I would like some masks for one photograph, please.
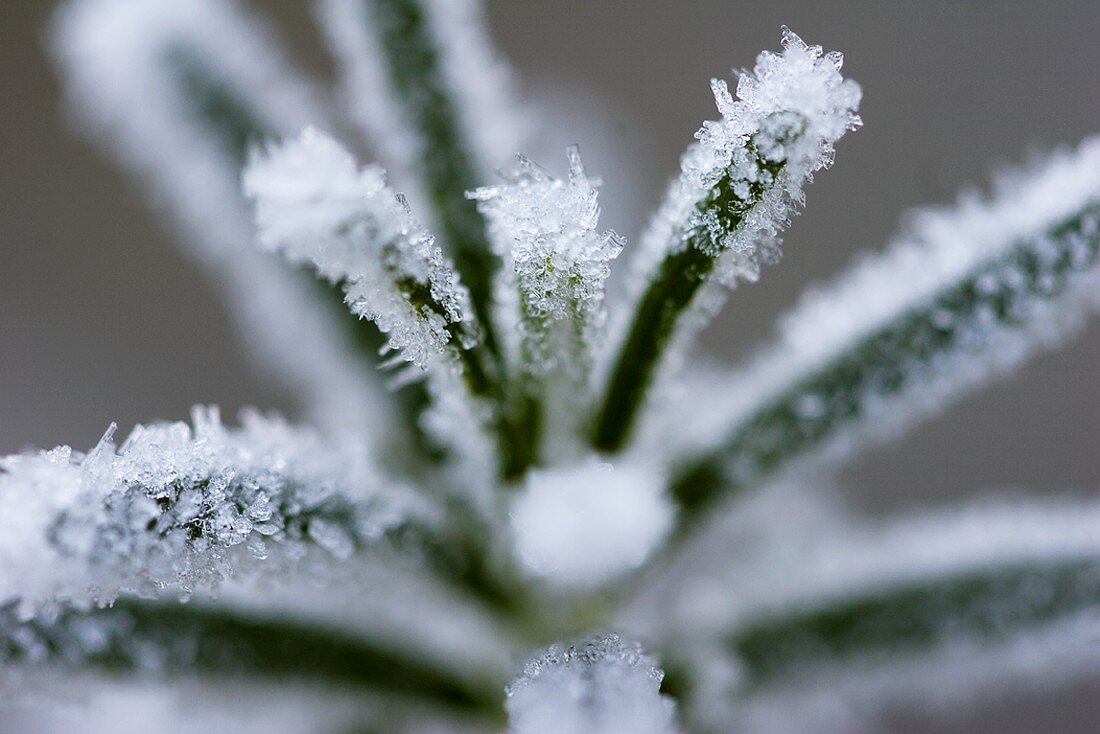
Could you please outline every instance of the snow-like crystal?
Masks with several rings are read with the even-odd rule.
[[[287,134],[326,120],[318,93],[287,63],[279,47],[262,22],[231,0],[74,0],[61,6],[52,26],[51,47],[63,71],[67,107],[83,128],[151,186],[153,196],[167,207],[181,230],[180,243],[223,286],[217,290],[229,301],[243,337],[260,367],[285,380],[324,427],[384,437],[390,420],[378,384],[326,304],[319,303],[314,286],[253,246],[252,218],[239,190],[241,152],[227,148],[225,122],[203,118],[186,76],[220,90],[250,119],[232,122],[262,125],[266,134]],[[192,65],[184,71],[180,59]]]
[[[675,730],[675,703],[659,693],[664,674],[644,652],[640,645],[613,633],[567,644],[556,643],[526,662],[521,673],[506,689],[506,703],[511,731],[515,734],[672,734]]]
[[[250,550],[253,558],[269,555],[277,548],[285,559],[301,557],[313,542],[340,558],[379,539],[404,513],[398,496],[383,490],[376,474],[356,446],[330,446],[316,434],[255,413],[244,412],[240,429],[225,428],[215,408],[196,408],[192,427],[180,422],[137,426],[119,447],[113,440],[113,426],[93,450],[83,455],[66,447],[3,458],[0,468],[0,605],[18,601],[25,615],[57,602],[109,604],[122,591],[147,595],[172,586],[185,596],[200,588],[216,590],[222,580],[249,566],[237,550]]]
[[[260,243],[269,250],[282,252],[291,262],[313,265],[322,276],[344,284],[350,309],[361,317],[373,320],[388,337],[390,349],[399,350],[405,360],[424,368],[444,355],[449,345],[465,350],[479,339],[470,319],[466,293],[431,235],[414,219],[404,199],[387,187],[382,169],[372,166],[360,169],[351,155],[331,137],[309,127],[299,137],[254,154],[244,175],[245,193],[255,201]],[[455,345],[452,338],[457,332],[460,341]]]
[[[467,192],[467,197],[478,200],[479,210],[488,218],[492,242],[510,270],[509,285],[518,291],[521,311],[519,318],[525,349],[524,357],[536,372],[549,372],[565,361],[572,370],[585,374],[597,347],[596,334],[604,322],[604,284],[610,273],[610,262],[622,251],[623,241],[614,231],[601,232],[597,229],[600,210],[595,186],[586,173],[576,145],[568,148],[569,172],[567,180],[557,179],[523,156],[517,156],[518,166],[514,172],[504,173],[508,183]],[[566,350],[549,336],[554,324],[566,321],[570,332],[578,335],[580,343]]]
[[[591,460],[574,465],[532,471],[512,507],[511,518],[517,553],[522,564],[531,573],[563,586],[592,586],[639,567],[665,538],[672,522],[672,509],[664,493],[662,473],[648,466],[621,461],[615,466]]]

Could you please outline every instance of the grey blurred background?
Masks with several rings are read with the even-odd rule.
[[[734,360],[765,340],[772,322],[806,284],[835,273],[859,250],[880,247],[894,231],[900,214],[914,205],[948,202],[962,185],[984,182],[996,166],[1100,130],[1100,4],[1096,0],[1032,1],[822,2],[815,0],[632,2],[489,0],[493,36],[521,78],[526,98],[557,102],[538,154],[576,140],[605,182],[603,223],[635,240],[645,213],[654,206],[699,122],[715,115],[707,80],[752,62],[760,48],[777,48],[783,22],[809,41],[845,51],[847,72],[864,86],[864,129],[841,142],[835,168],[822,174],[808,192],[808,210],[793,223],[782,264],[766,270],[760,284],[741,288],[705,340],[711,354]],[[0,9],[0,339],[0,453],[64,443],[87,449],[113,419],[126,431],[135,421],[183,417],[194,402],[218,402],[229,415],[244,405],[285,408],[290,404],[275,386],[256,376],[238,349],[222,303],[192,266],[177,254],[168,228],[149,210],[138,186],[66,129],[59,107],[58,84],[41,42],[53,2],[4,0]],[[942,419],[852,465],[843,475],[845,491],[869,513],[940,503],[989,490],[1094,491],[1100,486],[1100,320],[1067,348],[1034,360],[1024,371],[954,406]],[[1009,718],[955,721],[959,731],[1006,721],[1012,730],[1100,728],[1100,697],[1083,690],[1017,702]],[[331,74],[328,60],[314,35],[308,2],[288,0],[252,2],[276,19],[294,53],[321,79]],[[558,156],[547,167],[563,168]]]

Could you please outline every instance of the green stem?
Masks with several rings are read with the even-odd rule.
[[[1024,326],[1036,303],[1053,299],[1066,290],[1082,274],[1095,267],[1100,239],[1095,227],[1100,206],[1093,205],[1064,221],[1040,239],[1041,247],[1031,240],[1018,244],[1001,257],[976,268],[959,281],[944,288],[927,302],[909,309],[795,383],[738,425],[717,450],[696,458],[678,470],[670,491],[683,509],[681,521],[685,526],[728,494],[758,482],[794,458],[818,447],[842,429],[863,419],[870,405],[886,398],[898,398],[935,374],[938,362],[954,353],[978,354],[995,346],[999,329]],[[816,409],[809,413],[802,408],[810,398]],[[947,320],[937,317],[946,313],[953,317]]]

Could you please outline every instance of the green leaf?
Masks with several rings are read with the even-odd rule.
[[[109,608],[87,611],[65,608],[52,620],[19,621],[10,608],[0,615],[0,658],[6,666],[27,665],[67,670],[99,670],[119,674],[172,678],[188,676],[225,677],[244,676],[316,684],[340,685],[421,700],[424,705],[467,711],[498,720],[503,682],[482,678],[477,670],[452,671],[391,639],[379,641],[294,619],[249,616],[244,613],[201,604],[167,604],[126,598]]]
[[[683,318],[709,280],[722,251],[720,241],[723,235],[737,231],[749,210],[762,201],[768,185],[761,181],[752,182],[746,195],[734,192],[735,178],[728,170],[696,208],[701,219],[709,213],[714,216],[715,228],[698,227],[685,234],[686,245],[669,252],[664,258],[637,305],[625,340],[615,361],[603,403],[599,410],[593,438],[595,447],[606,452],[620,451],[630,437],[636,418],[645,404],[647,392]],[[756,164],[770,176],[769,183],[783,170],[787,160],[772,161],[761,155],[755,155]]]
[[[250,146],[278,137],[278,127],[264,120],[259,112],[251,108],[217,73],[210,63],[199,58],[184,44],[168,47],[164,55],[166,70],[176,81],[187,112],[193,116],[193,121],[216,139],[233,165],[233,170],[226,173],[235,178],[245,163]],[[344,294],[340,284],[328,284],[318,280],[312,273],[302,272],[317,293],[319,302],[325,303],[333,321],[341,325],[350,342],[373,369],[383,362],[381,354],[386,344],[386,338],[371,321],[352,317],[344,304]],[[403,386],[393,394],[399,413],[404,419],[406,431],[415,441],[421,455],[438,460],[442,457],[441,450],[420,427],[420,416],[431,402],[424,384],[415,382]]]
[[[464,283],[470,291],[472,303],[479,320],[487,326],[486,340],[491,349],[497,350],[495,336],[489,327],[493,322],[491,311],[492,298],[491,277],[499,264],[488,245],[484,221],[474,203],[465,199],[464,192],[479,184],[468,141],[463,136],[452,91],[447,88],[442,68],[444,60],[431,35],[425,8],[418,0],[363,0],[363,17],[367,31],[377,38],[395,103],[401,106],[404,120],[423,141],[418,147],[417,171],[436,214],[438,234],[453,258]]]
[[[1093,557],[1073,560],[1023,563],[892,582],[887,586],[829,600],[810,601],[801,607],[777,611],[744,624],[726,640],[741,666],[747,688],[793,679],[803,674],[824,673],[844,665],[864,666],[875,663],[897,664],[899,659],[933,652],[940,646],[954,642],[980,646],[1004,643],[1085,612],[1100,611],[1100,561]]]
[[[937,391],[954,397],[973,385],[975,369],[984,377],[998,366],[999,346],[1020,336],[1034,343],[1048,342],[1051,311],[1072,300],[1096,266],[1100,235],[1097,227],[1100,205],[1091,204],[1039,235],[1015,244],[942,286],[932,297],[919,300],[884,324],[843,347],[831,358],[799,374],[782,390],[767,393],[769,398],[729,430],[715,448],[682,464],[670,490],[684,509],[685,524],[731,493],[757,483],[795,458],[820,448],[846,430],[878,420],[897,421],[901,412],[920,412],[902,404],[924,386],[958,380],[959,385]],[[1073,314],[1067,310],[1062,321],[1072,321]]]

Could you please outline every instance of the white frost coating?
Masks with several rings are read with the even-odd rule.
[[[663,489],[663,476],[647,465],[621,463],[616,467],[591,460],[577,465],[531,471],[512,508],[511,521],[519,559],[528,572],[564,586],[587,587],[594,586],[640,566],[664,539],[671,526],[673,512]]]
[[[518,170],[504,174],[507,184],[480,188],[467,193],[467,197],[478,201],[478,208],[486,217],[494,247],[505,262],[511,287],[519,292],[521,313],[518,318],[526,349],[525,359],[536,372],[550,372],[564,361],[567,367],[585,377],[598,347],[597,336],[605,320],[604,285],[610,273],[610,262],[622,251],[623,241],[615,232],[597,230],[600,211],[595,184],[588,178],[576,146],[567,149],[569,172],[567,180],[558,180],[523,156],[517,156]],[[566,321],[571,332],[577,334],[580,343],[564,349],[549,336],[554,324]]]
[[[412,216],[405,202],[385,184],[383,171],[377,167],[359,168],[353,157],[332,138],[309,127],[300,136],[252,156],[244,176],[245,193],[255,201],[260,243],[268,250],[281,252],[293,263],[313,265],[323,277],[344,284],[348,305],[357,316],[373,320],[388,337],[390,349],[400,350],[404,359],[422,368],[439,361],[457,330],[462,341],[454,346],[463,350],[477,343],[477,331],[469,315],[466,294],[432,237]],[[431,304],[413,302],[405,291],[414,286],[430,294]]]
[[[254,413],[244,412],[240,429],[224,428],[216,409],[195,408],[192,428],[182,422],[137,426],[119,447],[112,441],[113,427],[93,450],[83,455],[67,447],[3,458],[0,467],[0,604],[17,601],[24,616],[65,600],[78,605],[111,603],[122,591],[149,595],[174,586],[185,596],[202,587],[215,591],[222,580],[246,569],[242,549],[254,559],[294,562],[316,544],[340,559],[380,537],[386,529],[403,518],[402,499],[381,489],[377,475],[356,445],[330,447],[315,434]]]
[[[1042,162],[1000,174],[989,198],[970,191],[961,196],[955,207],[919,211],[911,214],[907,230],[882,255],[866,255],[832,283],[812,288],[792,311],[781,319],[777,342],[738,371],[700,383],[692,399],[692,430],[681,432],[672,453],[715,446],[752,413],[815,370],[851,349],[856,343],[911,310],[926,307],[940,293],[1010,255],[1016,246],[1027,246],[1045,263],[1056,250],[1048,231],[1074,215],[1083,214],[1081,236],[1061,246],[1082,263],[1087,263],[1086,240],[1095,238],[1100,230],[1100,136],[1083,141],[1076,150],[1061,150]],[[1014,297],[1014,307],[1024,309],[1008,327],[990,318],[977,322],[976,332],[931,364],[902,366],[917,376],[909,390],[891,399],[867,395],[864,421],[840,433],[825,449],[828,455],[842,457],[859,446],[894,437],[914,423],[940,411],[950,400],[1016,367],[1035,354],[1055,347],[1078,329],[1088,315],[1100,309],[1100,267],[1077,267],[1065,290],[1055,296],[1022,293]],[[988,288],[1018,288],[1021,280],[1010,265],[990,274]],[[945,311],[935,316],[947,325],[958,317]]]
[[[514,734],[672,734],[676,731],[674,701],[658,692],[664,674],[644,652],[639,644],[623,639],[618,634],[609,634],[566,645],[556,643],[525,663],[522,674],[506,688],[506,707],[509,717],[510,731]]]
[[[195,117],[194,105],[187,102],[178,78],[164,62],[169,49],[182,49],[201,64],[275,134],[300,130],[304,125],[325,121],[313,89],[291,69],[263,24],[229,0],[75,0],[63,6],[53,20],[51,47],[63,70],[67,104],[75,118],[129,168],[151,184],[155,198],[173,213],[187,251],[223,284],[221,288],[239,322],[239,329],[261,366],[289,384],[320,424],[338,431],[349,429],[372,436],[387,436],[390,411],[379,408],[386,400],[333,314],[336,310],[319,303],[311,286],[279,262],[254,250],[251,218],[239,191],[239,161],[228,153],[215,130]]]
[[[514,103],[513,82],[509,68],[496,56],[486,32],[481,0],[426,0],[417,3],[424,12],[430,34],[439,52],[446,88],[450,91],[465,138],[472,144],[473,162],[484,179],[518,150],[528,124]],[[379,43],[372,31],[367,0],[320,0],[319,9],[322,25],[340,63],[342,91],[355,119],[375,145],[380,156],[417,208],[428,211],[422,178],[416,173],[418,157],[424,154],[423,145],[414,125],[408,123],[399,99],[393,93]]]
[[[782,319],[781,336],[784,344],[799,344],[805,360],[820,363],[834,353],[837,345],[847,344],[929,298],[946,285],[958,281],[984,263],[997,258],[1022,241],[1042,236],[1051,228],[1100,200],[1100,136],[1084,140],[1075,150],[1061,149],[1045,160],[1021,169],[1004,171],[998,177],[988,198],[973,190],[962,193],[955,206],[910,213],[908,231],[895,241],[884,256],[865,257],[832,286],[815,288],[803,296],[796,310]]]
[[[423,183],[415,173],[419,141],[414,129],[403,122],[400,101],[391,91],[385,63],[376,37],[370,30],[366,0],[320,0],[317,5],[320,24],[339,63],[341,93],[344,103],[350,110],[352,118],[374,145],[380,158],[417,209],[426,211],[430,201],[423,189]]]
[[[659,590],[648,593],[644,604],[632,604],[629,622],[683,651],[688,649],[702,685],[697,691],[698,707],[721,731],[732,727],[743,731],[836,730],[865,730],[869,720],[896,705],[939,706],[943,704],[972,704],[976,694],[1019,687],[1031,691],[1040,681],[1053,687],[1100,671],[1100,612],[1093,609],[1010,635],[1006,641],[973,640],[959,633],[921,654],[895,654],[879,661],[867,659],[795,671],[744,697],[736,662],[727,659],[712,641],[741,624],[820,607],[829,603],[928,580],[943,579],[980,570],[1081,561],[1100,562],[1100,499],[1023,500],[988,499],[964,506],[932,511],[913,517],[871,523],[833,513],[819,513],[817,525],[786,529],[769,542],[732,546],[718,538],[682,559]],[[785,509],[770,496],[752,498],[748,523],[767,529]],[[1035,589],[1039,601],[1047,591],[1040,583]]]
[[[643,235],[636,265],[636,290],[643,288],[664,256],[687,247],[692,240],[707,253],[719,258],[713,280],[730,287],[740,280],[756,281],[761,261],[771,262],[779,257],[780,233],[803,200],[803,188],[815,171],[832,163],[835,143],[847,132],[862,125],[856,112],[861,96],[860,86],[840,74],[843,58],[839,52],[823,53],[821,46],[809,46],[784,26],[782,53],[761,52],[752,73],[743,72],[738,80],[736,101],[723,80],[711,81],[721,120],[705,122],[696,135],[697,141],[682,155],[680,176],[671,183],[664,202]],[[728,187],[737,203],[748,206],[736,228],[724,228],[714,209],[698,210],[728,173]],[[766,171],[765,165],[783,164],[776,176]],[[714,293],[704,300],[714,301]]]

